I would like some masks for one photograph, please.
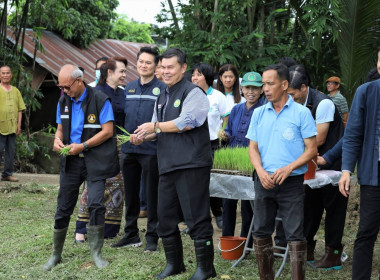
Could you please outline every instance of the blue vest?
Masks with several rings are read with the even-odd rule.
[[[202,125],[191,130],[177,133],[166,133],[164,132],[157,134],[157,154],[159,170],[159,175],[169,172],[180,169],[206,167],[212,165],[211,149],[208,126],[207,119]],[[189,92],[197,86],[184,79],[171,87],[169,99],[166,105],[166,95],[164,91],[158,98],[156,108],[158,121],[170,121],[178,118],[181,113],[183,104]],[[165,116],[162,115],[165,110]]]
[[[111,137],[103,143],[95,147],[91,147],[88,151],[83,151],[87,173],[87,180],[93,181],[110,178],[116,176],[120,170],[117,150],[116,137]],[[87,86],[87,95],[81,106],[84,113],[84,123],[81,138],[82,143],[91,138],[96,134],[101,131],[101,125],[99,121],[99,114],[106,100],[109,99],[105,94],[100,91],[89,86]],[[72,114],[72,99],[65,94],[59,99],[61,119],[63,132],[63,143],[68,145],[70,141],[71,122]],[[66,157],[62,156],[61,157],[60,167],[62,172],[66,172]],[[114,128],[114,136],[116,136],[115,132]]]
[[[151,81],[145,85],[141,85],[140,79],[128,83],[125,89],[125,94],[126,100],[124,108],[125,117],[124,122],[124,126],[125,130],[132,134],[137,128],[140,125],[147,122],[151,122],[153,114],[154,106],[158,96],[162,92],[164,92],[167,86],[155,77]],[[156,141],[147,141],[149,142],[144,142],[140,145],[134,145],[128,142],[122,145],[122,153],[134,153],[150,155],[156,155],[157,151],[157,146]]]

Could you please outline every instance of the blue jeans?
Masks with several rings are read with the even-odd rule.
[[[4,170],[1,177],[5,178],[12,175],[13,173],[14,158],[15,152],[15,148],[16,134],[14,134],[4,135],[0,134],[0,165],[1,163],[2,158],[3,154],[4,149],[5,150],[4,165]]]

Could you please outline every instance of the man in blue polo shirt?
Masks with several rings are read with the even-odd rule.
[[[108,265],[107,261],[102,258],[101,251],[104,240],[104,232],[105,210],[103,198],[106,178],[110,178],[119,173],[119,167],[114,129],[114,118],[111,104],[108,97],[104,93],[84,84],[83,79],[83,72],[76,66],[69,64],[62,67],[58,76],[60,89],[66,93],[60,98],[57,108],[57,129],[53,149],[59,153],[65,146],[70,148],[68,156],[61,156],[60,171],[60,185],[57,202],[57,208],[55,216],[53,254],[44,266],[44,270],[50,270],[61,261],[61,256],[71,215],[76,205],[81,184],[86,180],[88,184],[88,206],[90,213],[90,220],[87,230],[89,244],[92,257],[97,267],[102,268]]]
[[[307,169],[306,163],[312,159],[317,153],[316,136],[316,126],[311,114],[308,109],[294,102],[287,92],[289,81],[289,69],[281,63],[265,67],[262,80],[264,92],[269,102],[254,111],[247,136],[250,140],[249,152],[251,161],[255,169],[254,184],[256,194],[254,208],[254,244],[259,269],[260,279],[274,279],[272,237],[278,208],[284,225],[285,235],[290,247],[290,255],[292,266],[292,279],[305,279],[306,243],[303,231],[303,203],[304,199],[303,176]]]
[[[122,147],[122,169],[124,181],[125,195],[125,220],[124,237],[116,243],[111,246],[115,248],[126,247],[140,247],[142,243],[139,236],[139,230],[137,225],[140,209],[140,198],[139,200],[141,174],[143,173],[146,191],[147,201],[147,219],[146,243],[145,252],[157,251],[157,241],[158,243],[157,224],[158,220],[157,216],[158,170],[156,142],[146,142],[139,146],[133,145],[127,141]],[[150,121],[153,115],[154,105],[159,94],[166,89],[166,85],[154,76],[156,66],[158,62],[158,52],[154,49],[150,47],[142,47],[137,55],[137,68],[140,78],[129,83],[125,88],[126,101],[124,106],[125,116],[124,127],[128,132],[133,133],[139,125]]]

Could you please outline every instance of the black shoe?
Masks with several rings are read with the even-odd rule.
[[[223,216],[221,215],[219,216],[215,216],[215,221],[218,228],[221,229],[223,228]]]
[[[81,244],[85,243],[85,240],[80,240],[74,239],[74,244]]]
[[[139,237],[138,236],[130,237],[132,238],[127,238],[124,236],[123,238],[116,243],[111,245],[112,248],[132,247],[141,247],[142,245],[142,243]]]
[[[155,252],[157,251],[157,243],[151,242],[147,242],[146,246],[144,250],[144,253]]]

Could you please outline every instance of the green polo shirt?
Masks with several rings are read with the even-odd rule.
[[[12,86],[10,91],[6,91],[0,84],[0,134],[5,135],[13,134],[17,132],[18,118],[18,112],[25,109],[25,105],[20,92],[17,88]]]

